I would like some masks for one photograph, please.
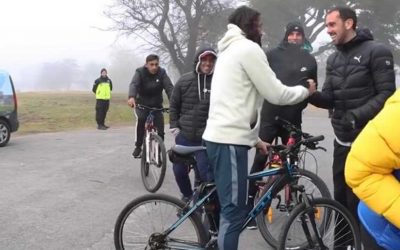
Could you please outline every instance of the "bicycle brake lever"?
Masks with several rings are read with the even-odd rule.
[[[320,149],[324,151],[325,153],[327,150],[327,149],[323,147],[319,146],[317,147],[316,148],[316,149]]]

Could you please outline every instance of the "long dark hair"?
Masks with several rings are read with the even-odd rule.
[[[261,34],[257,29],[257,23],[256,23],[259,19],[261,14],[257,11],[249,7],[245,6],[242,6],[238,8],[229,16],[228,22],[236,25],[246,34],[246,38],[253,41],[257,43],[261,46]]]

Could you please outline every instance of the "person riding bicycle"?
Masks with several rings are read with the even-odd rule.
[[[380,113],[372,120],[365,127],[354,142],[352,146],[346,161],[345,172],[345,178],[346,182],[361,201],[358,207],[358,214],[364,230],[374,237],[377,242],[363,242],[368,249],[400,249],[400,137],[400,131],[398,127],[398,123],[400,115],[400,89],[393,96],[388,99]],[[380,247],[374,246],[377,243]]]
[[[192,146],[202,146],[202,137],[208,116],[211,82],[214,66],[217,56],[216,52],[211,49],[200,49],[196,56],[194,63],[194,70],[181,76],[174,87],[170,103],[170,131],[175,137],[175,142],[177,145]],[[193,192],[189,176],[188,167],[181,163],[173,163],[173,170],[175,179],[182,194],[182,200],[189,201]],[[200,181],[208,181],[208,159],[205,151],[197,151],[195,154]]]
[[[210,166],[213,171],[221,212],[218,239],[218,246],[220,250],[228,249],[233,250],[238,249],[238,241],[240,232],[249,208],[247,204],[247,165],[248,151],[251,147],[255,147],[267,153],[268,144],[258,138],[260,119],[260,112],[263,98],[274,104],[287,105],[301,102],[316,90],[315,83],[311,83],[308,89],[302,86],[289,87],[282,84],[275,76],[268,64],[267,58],[261,47],[261,23],[260,12],[245,6],[236,9],[229,18],[228,30],[218,44],[219,53],[212,81],[209,115],[203,137],[205,141]]]
[[[306,83],[306,79],[312,79],[317,83],[317,64],[315,58],[310,54],[311,46],[305,36],[303,26],[298,22],[289,22],[286,27],[286,31],[283,39],[279,46],[267,52],[267,57],[270,67],[275,73],[277,78],[284,84],[288,86],[294,86]],[[280,106],[272,104],[265,99],[261,113],[261,120],[259,137],[270,144],[275,138],[280,137],[283,144],[286,144],[289,137],[289,132],[279,122],[274,119],[278,116],[288,121],[301,129],[302,119],[302,112],[307,106],[307,100],[294,105],[290,105]],[[253,165],[250,173],[261,171],[264,167],[266,157],[257,152],[255,156]],[[249,196],[251,200],[257,192],[255,181],[251,181],[249,185]],[[253,223],[253,228],[255,228],[255,223]]]
[[[136,106],[139,105],[143,105],[154,108],[163,108],[163,97],[162,93],[164,89],[169,99],[170,99],[173,89],[173,85],[165,70],[159,66],[159,56],[151,54],[146,57],[146,63],[144,66],[137,68],[130,84],[128,104],[130,107],[135,108],[136,124],[136,137],[135,148],[132,155],[136,158],[140,157],[144,136],[146,119],[150,111],[147,109],[143,109]],[[164,118],[162,112],[154,112],[154,123],[157,129],[158,135],[164,140]]]

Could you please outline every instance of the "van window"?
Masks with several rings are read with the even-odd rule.
[[[14,111],[15,106],[14,99],[14,95],[13,88],[11,84],[11,80],[9,75],[7,74],[1,74],[0,72],[0,112],[10,112]]]

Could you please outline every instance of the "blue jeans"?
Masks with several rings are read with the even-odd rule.
[[[189,169],[186,165],[179,163],[173,165],[173,170],[177,184],[181,192],[184,197],[191,197],[193,193],[191,182],[189,176]],[[204,182],[208,180],[208,163],[207,154],[205,150],[195,152],[195,157],[197,164],[197,168],[199,172],[199,176],[200,180]],[[181,133],[176,136],[175,141],[176,145],[191,146],[200,146],[203,144],[200,142],[195,142],[187,140]]]
[[[221,210],[220,217],[218,240],[218,246],[220,250],[234,250],[238,249],[238,242],[241,229],[250,207],[247,203],[247,183],[248,161],[248,146],[232,145],[215,143],[206,141],[207,153],[210,166],[213,170],[215,183],[217,188],[217,192]]]

